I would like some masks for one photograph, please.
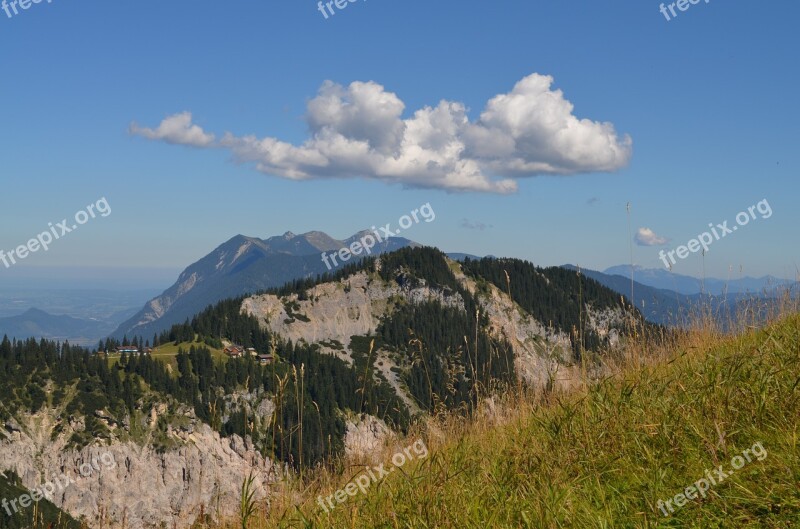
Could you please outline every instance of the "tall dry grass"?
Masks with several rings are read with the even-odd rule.
[[[654,336],[635,326],[619,350],[585,356],[581,366],[563,371],[557,383],[545,388],[516,387],[484,397],[472,414],[440,412],[416,421],[405,438],[393,438],[368,458],[342,458],[330,466],[284,480],[246,527],[250,529],[302,527],[794,527],[789,520],[800,520],[800,457],[797,450],[800,337],[798,296],[789,290],[777,304],[753,296],[725,321],[707,307],[697,307],[682,331]],[[713,465],[748,440],[763,440],[772,455],[765,465],[733,490],[713,491],[722,498],[686,508],[673,518],[663,520],[650,504],[702,476],[703,465]],[[394,453],[417,439],[424,439],[430,454],[425,461],[417,461],[326,513],[316,501],[343,488],[375,461],[388,463]],[[233,520],[224,520],[208,527],[227,529],[243,526]],[[753,401],[736,402],[736,397],[745,395]]]

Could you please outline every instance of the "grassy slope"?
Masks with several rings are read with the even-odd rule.
[[[159,360],[169,365],[174,369],[177,369],[177,363],[176,358],[178,353],[178,349],[181,348],[187,353],[191,346],[200,347],[205,347],[209,349],[214,359],[218,361],[226,361],[230,358],[223,353],[223,349],[215,349],[201,342],[182,342],[177,345],[173,343],[169,343],[161,345],[153,350],[151,356],[155,359]],[[116,354],[108,355],[109,365],[115,365],[120,360],[120,355]]]
[[[315,503],[317,491],[299,508],[282,509],[276,504],[269,520],[257,520],[250,527],[476,528],[491,527],[644,527],[800,527],[800,454],[798,450],[798,424],[800,411],[800,317],[794,316],[764,331],[695,348],[676,351],[668,362],[623,373],[596,385],[582,393],[551,398],[549,403],[495,428],[481,420],[435,447],[427,459],[409,465],[340,505],[328,516]],[[762,462],[755,458],[709,491],[705,500],[691,501],[667,518],[656,507],[657,500],[671,498],[721,464],[728,473],[732,458],[760,441],[768,454]],[[325,496],[346,483],[340,482],[324,491]]]

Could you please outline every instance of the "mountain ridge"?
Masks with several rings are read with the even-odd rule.
[[[18,339],[25,339],[29,338],[68,341],[77,345],[92,345],[114,328],[116,323],[91,319],[79,318],[67,315],[55,315],[34,307],[18,315],[0,318],[0,336],[6,335]]]
[[[703,293],[715,295],[746,293],[760,294],[764,291],[790,285],[796,282],[769,275],[760,277],[743,276],[737,279],[722,279],[710,277],[704,279],[681,274],[677,274],[665,269],[648,269],[634,264],[633,271],[634,280],[646,286],[678,292],[679,294],[690,295]],[[603,273],[610,275],[616,275],[627,277],[630,281],[631,271],[631,265],[615,265],[604,270]]]
[[[211,252],[183,270],[174,284],[159,295],[147,302],[143,308],[113,331],[112,336],[120,338],[127,335],[148,336],[169,329],[173,324],[182,323],[207,307],[221,300],[246,294],[280,287],[293,280],[307,278],[335,271],[336,267],[328,268],[321,258],[322,254],[347,247],[371,231],[363,230],[344,240],[338,240],[321,231],[312,231],[297,235],[290,231],[264,239],[238,234],[220,245]],[[371,250],[371,254],[381,254],[409,246],[415,247],[420,244],[405,238],[396,236],[377,242]]]

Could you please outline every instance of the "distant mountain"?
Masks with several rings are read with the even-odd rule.
[[[35,308],[51,314],[64,314],[80,319],[114,322],[113,329],[129,318],[141,308],[145,302],[161,292],[170,283],[165,283],[160,289],[127,290],[72,289],[32,288],[0,288],[0,318],[18,315],[31,308]]]
[[[53,315],[38,309],[32,308],[22,314],[15,316],[0,318],[0,336],[6,335],[10,338],[25,339],[32,337],[38,339],[43,338],[61,341],[67,340],[71,343],[77,345],[94,345],[114,328],[114,323],[103,321],[76,318],[64,315]]]
[[[330,270],[320,256],[324,252],[330,255],[374,233],[364,230],[345,240],[337,240],[320,231],[313,231],[299,235],[290,232],[264,240],[256,238],[237,235],[183,271],[174,285],[146,304],[144,308],[121,324],[112,335],[120,338],[125,335],[149,337],[168,329],[174,324],[182,323],[212,304],[225,299],[281,286],[292,280],[313,277],[328,272],[335,272],[342,263],[340,258],[329,257]],[[391,237],[375,244],[371,251],[372,255],[379,254],[418,244],[402,237]],[[366,255],[362,251],[360,256],[351,258],[347,263],[352,263]]]
[[[685,314],[691,304],[690,296],[666,289],[659,289],[634,281],[633,287],[636,306],[648,321],[665,325],[674,325],[678,320],[680,315]],[[613,275],[588,269],[581,268],[581,273],[607,287],[630,300],[631,290],[631,284],[630,277],[623,277],[619,275]],[[578,269],[573,265],[564,265],[563,268],[574,270]]]
[[[760,311],[767,311],[768,307],[778,308],[782,298],[777,293],[779,285],[772,285],[761,290],[744,291],[712,292],[686,294],[673,290],[653,287],[645,283],[640,283],[637,279],[657,277],[661,271],[639,269],[634,272],[633,294],[636,306],[648,321],[670,326],[683,326],[695,320],[699,310],[704,315],[712,315],[723,328],[738,319],[734,316],[745,307],[751,307],[755,297]],[[581,268],[582,273],[630,300],[631,294],[630,266],[626,266],[608,268],[606,273]],[[682,282],[685,290],[691,290],[689,280],[700,281],[695,278],[676,275],[676,283]],[[608,270],[617,271],[624,267],[628,276],[616,274],[611,275]],[[562,266],[573,271],[577,268],[573,265]],[[756,280],[746,278],[753,281],[768,281],[768,277]],[[740,288],[747,283],[739,283]],[[655,272],[648,276],[647,272]]]
[[[671,290],[682,294],[689,295],[704,293],[714,295],[745,293],[761,294],[765,291],[771,291],[779,287],[791,285],[793,281],[777,278],[773,276],[766,276],[759,278],[746,277],[737,279],[726,280],[713,278],[707,278],[703,280],[690,276],[675,274],[665,269],[647,269],[634,265],[634,280],[640,283],[654,288]],[[630,279],[631,265],[617,265],[607,269],[603,272],[608,275],[618,275]]]

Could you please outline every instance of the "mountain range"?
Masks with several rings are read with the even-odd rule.
[[[7,374],[0,388],[0,459],[21,478],[7,480],[30,490],[55,468],[66,473],[106,452],[120,465],[103,473],[101,482],[85,479],[56,498],[56,506],[76,518],[97,519],[99,509],[108,514],[109,525],[145,529],[167,519],[178,529],[192,528],[211,504],[220,516],[236,516],[243,482],[250,480],[259,498],[266,498],[274,488],[276,472],[315,468],[327,461],[368,450],[409,429],[413,419],[433,412],[475,410],[485,392],[526,385],[544,390],[576,376],[599,355],[619,350],[634,327],[655,339],[661,330],[621,304],[618,294],[587,277],[559,267],[542,268],[517,259],[454,260],[433,247],[407,247],[358,261],[333,273],[289,284],[273,291],[225,299],[202,310],[186,324],[180,323],[154,338],[152,355],[106,355],[45,340],[23,343],[0,339],[0,372]],[[261,260],[296,259],[289,251],[308,251],[308,237],[278,241],[239,240],[206,259],[220,264],[213,282],[230,275],[242,282]],[[234,359],[233,344],[256,353]],[[112,351],[121,344],[108,338],[100,349]],[[251,264],[237,269],[250,254]],[[290,249],[284,253],[274,249],[281,244]]]
[[[712,278],[703,280],[655,269],[635,268],[633,285],[631,281],[629,264],[609,268],[602,272],[581,268],[581,273],[629,299],[633,296],[634,304],[648,321],[669,326],[684,326],[691,323],[700,314],[713,315],[724,329],[733,320],[733,316],[756,299],[761,309],[776,307],[782,300],[782,292],[796,283],[769,276],[758,278],[744,278],[730,282]],[[666,281],[679,286],[680,291],[661,287]],[[577,270],[575,265],[563,265],[566,269]]]
[[[182,323],[212,304],[225,299],[279,287],[293,280],[311,278],[327,272],[335,272],[337,268],[328,269],[321,257],[322,252],[331,253],[348,246],[373,232],[363,231],[343,240],[338,240],[321,231],[313,231],[298,235],[291,232],[265,239],[237,235],[183,271],[174,285],[147,303],[145,307],[119,326],[112,335],[117,338],[128,336],[150,336],[168,329],[174,324]],[[672,325],[706,294],[714,296],[742,293],[761,293],[792,283],[770,276],[755,278],[747,277],[729,281],[711,278],[701,279],[672,273],[665,270],[634,267],[636,305],[651,322]],[[586,270],[586,274],[618,293],[630,297],[630,265],[618,265],[601,272]],[[406,247],[419,247],[418,243],[402,237],[392,237],[376,245],[371,254],[380,254]],[[476,257],[461,253],[449,253],[449,257],[458,260]],[[714,302],[716,306],[729,306],[733,301],[726,298]]]
[[[98,339],[106,335],[114,328],[115,323],[104,321],[77,318],[66,315],[53,315],[39,309],[32,308],[19,315],[4,318],[0,318],[0,334],[23,339],[32,337],[38,339],[44,338],[51,340],[63,341],[67,340],[71,343],[77,345],[96,345]]]
[[[438,410],[473,410],[484,388],[507,388],[520,383],[546,391],[575,379],[607,354],[618,355],[635,329],[656,344],[664,329],[645,321],[643,313],[625,306],[619,292],[630,291],[630,278],[566,266],[543,268],[514,258],[457,259],[403,238],[375,247],[370,257],[329,272],[318,254],[337,251],[365,236],[363,232],[340,242],[317,231],[298,236],[290,233],[264,240],[237,236],[185,270],[175,285],[146,305],[126,335],[141,347],[143,337],[172,321],[151,343],[158,354],[114,358],[49,342],[0,342],[0,371],[8,373],[0,416],[7,440],[0,439],[0,453],[29,489],[40,473],[94,457],[101,446],[125,464],[98,489],[88,483],[72,496],[62,496],[56,506],[77,518],[94,516],[101,498],[110,513],[122,513],[132,529],[144,529],[151,518],[181,520],[179,527],[188,529],[202,510],[217,498],[225,516],[235,516],[241,483],[261,468],[254,485],[266,498],[273,466],[297,469],[314,466],[406,431],[413,418]],[[635,304],[649,310],[675,301],[675,313],[692,297],[634,282]],[[228,358],[223,349],[235,344],[265,357]],[[51,387],[60,407],[52,407],[42,387]],[[99,349],[111,351],[121,343],[110,337]],[[29,311],[28,319],[45,317],[38,311]],[[70,409],[69,421],[63,419],[61,409]],[[142,490],[141,496],[131,498],[129,490]],[[654,320],[665,315],[649,311]],[[64,318],[64,325],[80,324]]]
[[[634,265],[633,270],[634,280],[642,284],[659,289],[672,291],[685,295],[692,295],[702,293],[719,296],[742,293],[759,294],[766,292],[771,292],[782,287],[792,285],[793,281],[781,279],[773,276],[765,276],[758,278],[748,277],[742,277],[738,279],[724,279],[709,278],[701,279],[685,275],[675,274],[665,269],[647,269]],[[606,269],[604,273],[611,276],[618,275],[630,279],[631,275],[631,265],[618,265]]]
[[[320,231],[313,231],[298,235],[291,232],[265,239],[237,235],[218,247],[209,254],[185,269],[174,285],[147,303],[144,308],[119,326],[112,336],[120,338],[124,336],[149,336],[169,329],[173,324],[182,323],[208,306],[224,299],[279,287],[293,280],[314,277],[337,269],[332,263],[329,269],[321,257],[322,252],[331,254],[349,246],[374,232],[364,230],[344,240],[337,240]],[[376,243],[370,254],[381,254],[409,246],[414,247],[420,245],[402,237],[392,237]],[[353,262],[366,254],[361,251],[361,256],[353,258]]]
[[[74,345],[95,346],[100,339],[106,338],[124,321],[140,310],[144,303],[163,289],[119,290],[85,289],[76,288],[64,289],[50,288],[46,282],[43,286],[33,287],[0,288],[0,337],[5,335],[19,339],[34,338],[44,338],[69,342]],[[61,270],[50,270],[57,277]]]
[[[295,280],[312,278],[337,271],[344,263],[338,258],[334,267],[332,258],[323,262],[322,254],[334,254],[374,232],[364,230],[346,239],[336,239],[321,231],[312,231],[298,235],[290,232],[264,239],[237,235],[185,269],[173,285],[149,301],[139,310],[124,310],[106,318],[90,317],[60,309],[61,316],[54,315],[52,310],[34,310],[0,319],[0,334],[20,338],[32,337],[65,340],[81,345],[90,345],[106,335],[118,338],[138,336],[149,338],[191,318],[209,306],[222,300],[277,288]],[[770,298],[778,289],[791,285],[791,281],[769,276],[757,278],[747,277],[729,280],[710,278],[700,279],[660,269],[650,269],[634,266],[634,304],[650,322],[668,325],[680,324],[691,310],[702,303],[711,304],[714,314],[730,314],[743,296]],[[601,271],[582,269],[584,274],[616,292],[629,298],[631,293],[631,265],[616,265]],[[376,244],[370,252],[373,256],[408,247],[420,247],[418,243],[402,237],[392,237]],[[448,253],[449,258],[461,261],[478,257],[465,253]],[[363,252],[348,262],[354,262],[366,256]],[[568,269],[576,270],[573,265],[564,265]]]

